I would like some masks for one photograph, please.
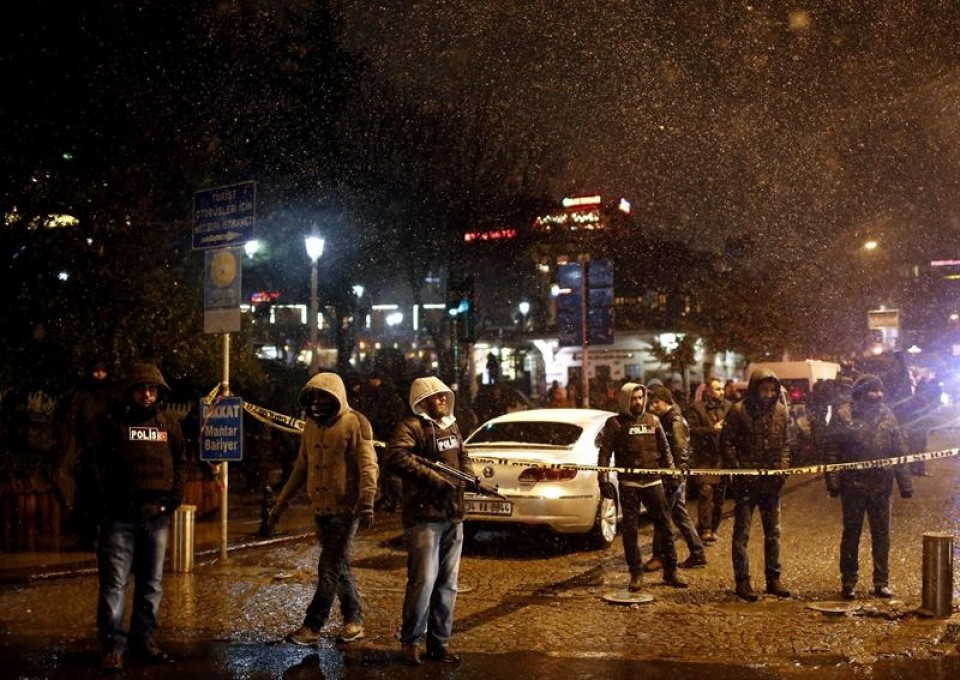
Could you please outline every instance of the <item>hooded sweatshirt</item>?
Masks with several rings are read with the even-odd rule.
[[[785,469],[790,467],[789,413],[781,395],[781,384],[775,373],[767,369],[758,369],[751,374],[744,398],[731,407],[725,419],[721,435],[721,448],[725,467],[732,469]],[[760,399],[760,383],[771,380],[775,385],[775,397],[769,404]]]
[[[455,396],[451,389],[433,375],[414,380],[409,391],[409,404],[413,415],[402,419],[390,439],[384,459],[386,467],[399,476],[403,482],[402,499],[402,525],[407,528],[425,522],[461,521],[463,517],[463,491],[460,486],[441,475],[427,461],[438,461],[452,468],[472,474],[472,468],[463,446],[463,440],[454,416]],[[442,392],[447,393],[449,413],[438,421],[427,415],[422,403],[426,398]]]
[[[612,464],[617,468],[673,469],[674,463],[669,444],[659,418],[647,410],[647,390],[642,384],[629,382],[623,385],[617,395],[618,415],[611,417],[604,426],[597,464],[603,468]],[[624,486],[642,487],[662,483],[659,476],[633,473],[618,473],[618,483]],[[642,392],[641,413],[635,416],[630,412],[630,398],[637,389]]]
[[[305,408],[309,407],[314,391],[323,391],[333,396],[338,406],[335,412],[323,422],[307,413],[298,453],[291,475],[278,497],[278,503],[287,503],[292,495],[306,482],[308,496],[316,514],[322,516],[356,514],[373,511],[377,487],[378,471],[372,428],[366,417],[349,407],[345,385],[338,374],[323,371],[312,377],[300,391],[299,402]]]

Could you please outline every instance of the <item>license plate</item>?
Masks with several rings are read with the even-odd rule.
[[[508,516],[512,514],[512,509],[513,505],[510,501],[479,499],[465,499],[465,510],[467,514],[482,515],[489,515]]]

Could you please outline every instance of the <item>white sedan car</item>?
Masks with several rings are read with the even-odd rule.
[[[470,533],[484,526],[547,526],[559,534],[584,537],[592,547],[607,547],[615,540],[620,515],[617,500],[601,498],[596,471],[566,468],[562,465],[597,466],[599,439],[603,426],[614,413],[595,409],[535,409],[510,413],[487,420],[465,440],[465,448],[473,463],[474,473],[486,484],[497,488],[503,499],[472,493],[466,493],[465,526]]]

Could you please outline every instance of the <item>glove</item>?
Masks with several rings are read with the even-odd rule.
[[[913,491],[908,491],[904,492],[900,492],[902,493],[900,495],[902,499],[911,499],[913,495]]]
[[[365,510],[360,513],[358,523],[358,529],[362,531],[370,529],[374,523],[374,514],[373,510]]]
[[[690,466],[689,463],[683,463],[678,466],[678,468],[684,475],[688,474],[690,470]]]
[[[601,497],[611,499],[616,499],[616,486],[612,482],[606,481],[599,481],[599,488]]]

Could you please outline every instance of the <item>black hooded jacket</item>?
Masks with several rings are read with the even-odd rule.
[[[785,469],[790,467],[789,413],[786,405],[781,398],[775,398],[771,404],[764,404],[759,395],[760,383],[769,380],[775,381],[777,395],[781,394],[781,384],[775,373],[767,369],[759,369],[751,374],[744,399],[734,404],[727,413],[721,433],[721,449],[724,467],[731,469]]]

